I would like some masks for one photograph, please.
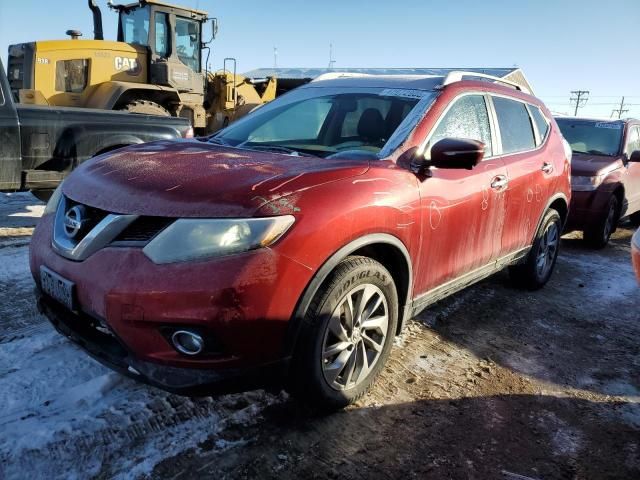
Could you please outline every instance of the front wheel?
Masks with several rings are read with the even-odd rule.
[[[317,293],[305,314],[300,336],[293,359],[289,390],[302,401],[326,409],[342,408],[354,402],[366,393],[377,377],[387,360],[396,331],[398,312],[398,299],[395,285],[389,271],[378,262],[368,257],[352,256],[342,261]]]
[[[524,263],[519,265],[514,265],[509,268],[509,273],[512,280],[515,284],[530,290],[536,290],[541,288],[547,283],[550,278],[556,263],[559,247],[562,224],[560,214],[554,209],[549,209],[545,215],[538,231],[532,247]]]
[[[611,196],[608,205],[606,216],[601,219],[595,224],[584,231],[584,240],[592,247],[598,249],[604,248],[609,241],[610,237],[616,230],[619,217],[619,204],[618,200],[615,196]]]

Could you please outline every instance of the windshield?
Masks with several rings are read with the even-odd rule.
[[[558,125],[563,135],[570,145],[573,152],[598,155],[614,156],[619,154],[622,137],[623,127],[622,122],[591,121],[568,119],[557,119]]]
[[[123,37],[122,39],[125,43],[136,44],[143,46],[148,46],[149,20],[149,8],[137,8],[129,11],[121,11],[120,16],[121,28]]]
[[[417,123],[433,100],[434,94],[427,91],[380,88],[309,87],[295,90],[260,108],[243,119],[231,125],[215,136],[210,141],[243,148],[278,151],[284,153],[313,155],[323,157],[356,152],[374,157],[387,155],[400,146]]]

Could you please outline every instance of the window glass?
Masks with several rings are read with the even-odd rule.
[[[511,153],[529,150],[535,148],[535,140],[530,117],[524,103],[501,97],[493,97],[493,101],[497,116],[501,135],[503,153]]]
[[[81,93],[86,88],[88,80],[88,71],[89,61],[85,59],[79,59],[75,60],[56,61],[56,90],[61,92],[76,93]]]
[[[266,123],[252,132],[248,138],[248,142],[272,142],[296,140],[316,140],[318,136],[332,105],[329,99],[325,98],[316,98],[293,106],[289,109],[274,117],[270,122]]]
[[[614,156],[620,153],[623,129],[623,123],[618,121],[596,121],[567,118],[558,118],[557,123],[564,137],[570,145],[573,153],[584,154]]]
[[[200,39],[199,26],[198,22],[176,16],[176,48],[179,59],[186,65],[196,72],[200,72]]]
[[[168,33],[168,15],[165,13],[157,12],[155,15],[155,50],[157,55],[166,59],[169,55],[169,41],[170,41]]]
[[[383,119],[387,117],[391,104],[389,99],[370,97],[359,98],[357,102],[357,108],[353,111],[348,112],[345,116],[341,134],[341,138],[358,137],[358,126],[363,114],[366,110],[373,109],[377,111]],[[371,111],[367,114],[370,115]]]
[[[120,18],[123,36],[123,42],[131,44],[137,44],[143,46],[148,46],[149,20],[149,8],[138,8],[127,12],[121,11]]]
[[[544,140],[548,132],[549,128],[549,124],[547,120],[542,113],[538,107],[533,105],[529,105],[529,109],[537,128],[540,138],[540,145]]]
[[[493,154],[492,142],[488,115],[485,100],[482,95],[469,95],[461,98],[450,108],[438,125],[430,141],[431,145],[435,144],[438,140],[445,138],[459,138],[476,140],[484,143],[486,148],[485,155],[487,158]]]
[[[629,132],[628,138],[627,145],[625,152],[629,156],[635,151],[640,149],[640,128],[636,127],[632,127]]]

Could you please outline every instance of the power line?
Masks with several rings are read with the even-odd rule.
[[[625,113],[629,112],[629,109],[624,109],[625,103],[625,97],[623,96],[621,100],[621,102],[619,108],[613,110],[611,115],[613,118],[613,115],[617,113],[619,119],[621,118],[623,113]]]
[[[574,116],[577,116],[578,109],[582,107],[587,103],[588,99],[589,91],[577,90],[579,91],[571,91],[570,103],[575,102],[575,107]]]

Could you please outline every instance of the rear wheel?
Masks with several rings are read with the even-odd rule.
[[[594,225],[584,231],[584,239],[591,247],[599,249],[605,247],[609,241],[610,237],[616,230],[619,217],[619,203],[617,197],[612,196],[609,201],[607,212],[606,216],[599,221]]]
[[[151,101],[145,100],[134,100],[118,109],[132,113],[152,115],[167,116],[171,115],[169,111],[159,104]]]
[[[532,247],[526,259],[525,263],[518,265],[510,266],[509,273],[512,281],[519,286],[532,290],[536,290],[542,288],[548,281],[554,269],[558,253],[562,226],[561,218],[558,212],[554,209],[549,209],[545,215],[538,231]]]
[[[387,360],[396,331],[398,311],[398,301],[396,287],[388,270],[378,262],[367,257],[354,256],[346,259],[339,264],[318,292],[307,310],[293,361],[289,389],[293,395],[306,402],[325,409],[335,409],[344,407],[354,402],[366,393],[375,380]]]

